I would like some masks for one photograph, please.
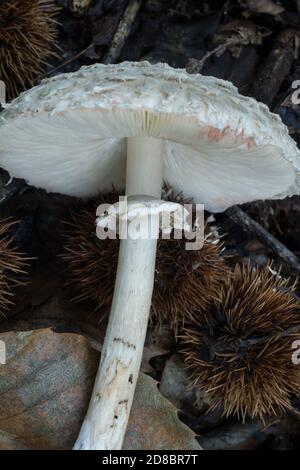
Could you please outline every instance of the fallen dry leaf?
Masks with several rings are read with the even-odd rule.
[[[195,434],[184,424],[179,419],[177,413],[177,408],[164,398],[158,390],[156,382],[150,377],[144,374],[140,374],[128,427],[124,443],[124,449],[129,450],[136,450],[140,449],[147,450],[202,450],[195,438]]]
[[[5,342],[7,354],[5,365],[0,365],[0,449],[71,449],[75,441],[88,405],[99,360],[99,353],[92,348],[88,340],[81,335],[70,333],[54,333],[50,328],[32,331],[0,333],[0,340]],[[139,380],[125,444],[126,449],[200,449],[191,430],[178,420],[176,408],[161,395],[154,380],[142,373]]]
[[[256,13],[268,14],[271,15],[275,16],[285,11],[285,9],[279,5],[278,5],[271,0],[248,0],[247,5],[248,8],[252,11]]]
[[[27,446],[21,441],[16,437],[8,434],[4,432],[0,431],[0,450],[29,450]]]
[[[85,415],[99,360],[99,354],[90,348],[86,339],[78,335],[72,334],[55,334],[49,329],[33,331],[4,333],[0,335],[0,339],[5,342],[7,352],[6,365],[0,365],[0,428],[2,432],[15,436],[28,447],[34,449],[60,449],[71,448],[77,436],[79,425]]]

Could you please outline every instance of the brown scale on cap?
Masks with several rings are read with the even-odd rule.
[[[14,239],[11,233],[11,229],[17,222],[9,218],[0,220],[0,315],[5,315],[5,311],[9,309],[10,305],[13,303],[12,298],[14,289],[20,285],[24,285],[24,282],[20,280],[20,275],[25,273],[24,269],[27,263],[28,258],[24,258],[26,257],[16,249]]]
[[[228,272],[224,257],[221,256],[221,243],[213,243],[207,238],[202,249],[195,251],[186,251],[185,246],[186,240],[158,240],[155,276],[151,313],[151,319],[156,323],[170,321],[176,329],[178,322],[193,310],[199,310],[204,311],[210,301],[218,297],[222,280]],[[69,284],[77,294],[74,300],[79,301],[90,300],[105,312],[109,312],[111,306],[118,258],[119,241],[112,239],[100,240],[96,237],[95,228],[96,209],[99,204],[104,203],[112,204],[118,200],[119,195],[115,192],[101,195],[96,201],[72,216],[72,221],[66,225],[66,229],[64,233],[64,250],[62,257],[66,264],[66,274]],[[170,194],[166,199],[183,204],[191,202],[178,195]]]
[[[35,77],[42,72],[49,58],[55,55],[53,48],[57,35],[57,30],[55,18],[59,10],[55,6],[54,2],[50,0],[5,0],[0,3],[0,40],[1,44],[0,53],[0,78],[6,85],[8,99],[14,98],[21,91],[27,87],[32,85]]]
[[[300,393],[300,368],[292,363],[292,342],[300,338],[300,303],[295,293],[295,286],[279,275],[272,274],[269,267],[253,268],[249,264],[235,267],[232,279],[225,278],[220,299],[212,304],[205,315],[199,314],[197,318],[188,320],[181,332],[180,338],[184,361],[191,375],[192,385],[206,392],[211,403],[211,409],[221,409],[225,416],[234,415],[245,421],[246,416],[258,417],[264,420],[269,415],[276,415],[292,408],[291,395]]]

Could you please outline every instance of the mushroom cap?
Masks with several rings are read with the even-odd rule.
[[[300,185],[300,153],[294,141],[289,137],[287,129],[278,116],[271,113],[267,107],[251,98],[240,95],[233,85],[225,81],[211,77],[188,74],[185,70],[172,68],[166,64],[134,63],[126,62],[114,65],[98,64],[81,68],[78,72],[60,75],[44,81],[38,86],[22,94],[0,114],[0,163],[12,176],[26,179],[29,183],[47,190],[82,197],[95,196],[99,191],[110,190],[113,184],[118,189],[125,188],[126,164],[126,137],[146,136],[164,139],[164,179],[167,184],[204,205],[207,210],[218,213],[233,205],[260,199],[275,199],[298,194]]]

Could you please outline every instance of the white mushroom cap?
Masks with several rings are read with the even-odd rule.
[[[101,190],[125,187],[126,137],[147,136],[164,139],[164,180],[176,190],[181,191],[212,212],[220,212],[233,205],[259,199],[273,199],[298,194],[300,186],[300,152],[278,116],[271,113],[266,106],[250,98],[240,95],[235,87],[229,83],[215,78],[198,75],[190,75],[184,70],[176,70],[165,64],[152,65],[146,62],[132,63],[125,62],[117,65],[105,65],[99,64],[82,68],[76,73],[59,75],[24,93],[10,104],[0,115],[0,165],[9,171],[11,176],[25,178],[29,183],[47,190],[82,197],[92,196]]]

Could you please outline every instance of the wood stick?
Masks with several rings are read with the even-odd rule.
[[[250,91],[250,95],[253,96],[258,100],[266,104],[270,107],[272,106],[282,84],[289,72],[295,58],[295,49],[294,45],[296,32],[292,30],[287,30],[280,33],[276,39],[273,48],[271,52],[258,70],[256,78]]]
[[[127,39],[131,32],[132,26],[134,22],[138,12],[142,4],[143,0],[129,0],[128,5],[120,22],[116,32],[114,36],[110,47],[103,59],[103,64],[109,64],[116,63],[125,44]]]
[[[228,209],[227,209],[226,213],[233,221],[242,226],[246,229],[254,233],[266,244],[286,263],[300,276],[300,261],[298,257],[292,252],[281,242],[276,238],[257,222],[253,219],[238,206],[234,206]]]

